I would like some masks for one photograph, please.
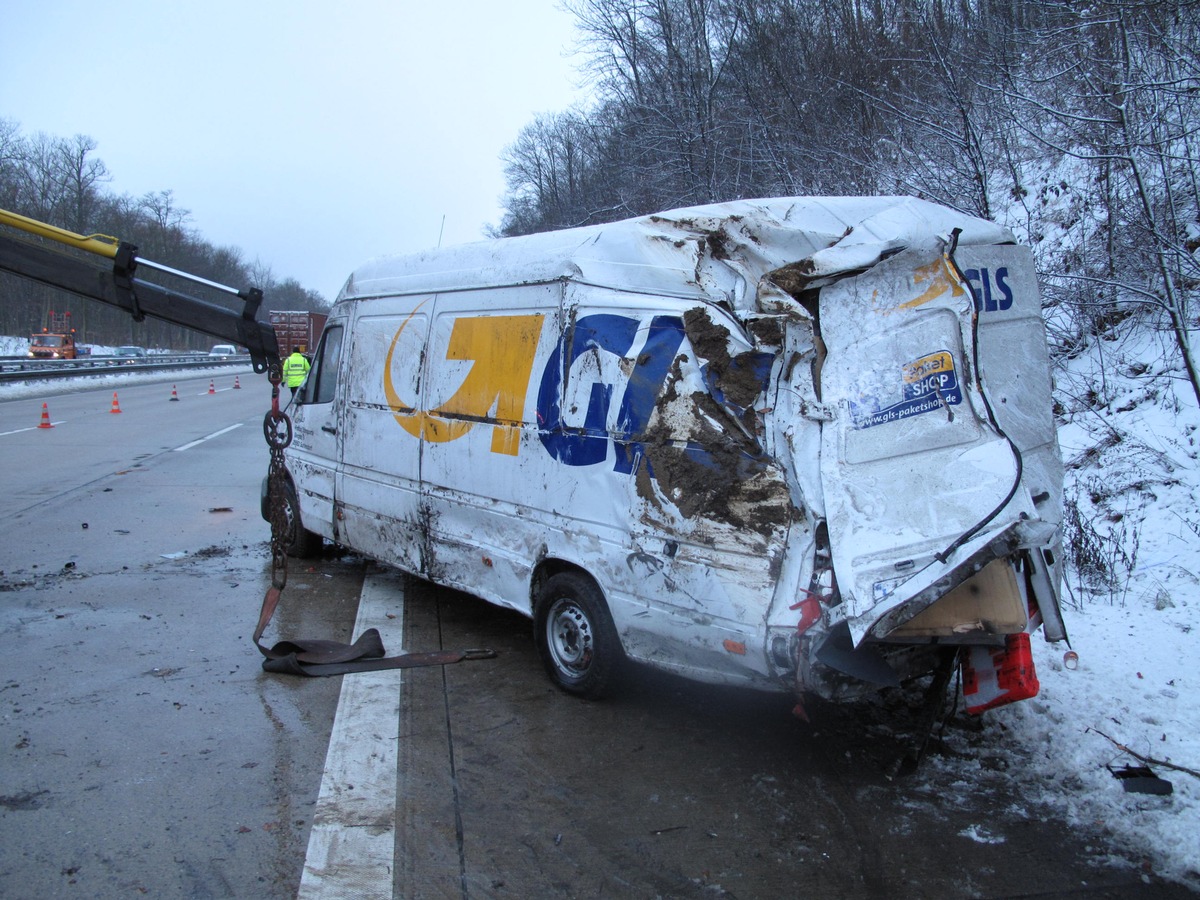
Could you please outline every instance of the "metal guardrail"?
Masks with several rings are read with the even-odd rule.
[[[0,382],[107,375],[119,372],[142,372],[219,367],[245,366],[251,363],[249,355],[211,357],[206,354],[152,356],[144,358],[87,356],[72,360],[41,360],[24,357],[0,357]]]

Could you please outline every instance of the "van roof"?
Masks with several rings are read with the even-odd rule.
[[[962,245],[1013,242],[1012,234],[997,224],[911,197],[794,197],[737,201],[679,209],[612,223],[474,243],[370,260],[350,275],[338,300],[550,282],[564,280],[635,292],[726,302],[736,309],[753,309],[756,285],[763,274],[797,263],[806,280],[815,286],[832,277],[864,268],[905,247],[946,237],[958,227]]]

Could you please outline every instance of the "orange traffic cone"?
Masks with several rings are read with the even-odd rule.
[[[48,405],[44,402],[43,404],[40,423],[37,427],[41,429],[48,429],[54,427],[50,420],[48,412]]]
[[[233,389],[240,389],[240,384],[238,376],[235,375],[235,382],[233,386]]]
[[[119,406],[118,397],[117,392],[114,391],[111,410],[110,408],[110,413],[114,414],[118,414],[122,412]]]
[[[170,399],[169,397],[170,401],[177,402],[180,400],[177,394],[176,386],[173,384]]]
[[[216,394],[215,387],[215,382],[210,380],[210,387],[207,394]]]

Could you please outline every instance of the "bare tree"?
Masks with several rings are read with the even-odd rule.
[[[737,140],[731,142],[723,107],[728,95],[726,66],[742,21],[739,4],[707,0],[569,0],[568,7],[578,17],[584,47],[590,54],[589,69],[606,104],[620,110],[620,137],[628,175],[623,193],[625,205],[638,211],[714,200],[723,195],[724,159]]]
[[[1057,53],[1040,55],[1041,65],[1009,73],[1008,95],[1014,119],[1032,140],[1087,166],[1105,186],[1107,241],[1094,248],[1084,268],[1066,276],[1103,305],[1115,298],[1152,307],[1165,314],[1195,398],[1200,405],[1200,378],[1190,343],[1190,296],[1200,282],[1200,262],[1196,255],[1200,216],[1200,194],[1197,190],[1196,128],[1200,127],[1200,3],[1162,0],[1115,0],[1078,6],[1055,3]]]
[[[633,210],[621,192],[622,170],[617,128],[612,128],[600,109],[589,117],[573,112],[538,117],[521,131],[516,142],[502,153],[508,190],[507,213],[498,233],[510,235],[530,233],[607,221],[631,214]]]
[[[24,155],[23,146],[24,142],[17,122],[0,117],[0,207],[14,209],[18,204],[18,182],[20,169]]]
[[[97,145],[93,139],[84,135],[77,135],[71,140],[58,142],[57,151],[63,188],[67,228],[82,234],[90,230],[95,208],[100,198],[99,187],[110,180],[108,170],[102,161],[91,156]]]
[[[40,131],[24,142],[21,166],[18,174],[17,197],[18,203],[33,215],[48,220],[60,220],[67,206],[64,189],[65,183],[61,167],[60,141]]]
[[[139,204],[142,211],[147,214],[152,225],[164,232],[177,231],[183,231],[190,218],[190,210],[180,208],[175,205],[173,191],[169,190],[154,192],[149,192],[140,197]]]

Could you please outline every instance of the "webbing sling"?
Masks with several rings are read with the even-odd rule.
[[[452,664],[462,661],[495,658],[496,652],[488,649],[446,650],[409,653],[387,658],[380,633],[376,628],[368,628],[351,644],[327,640],[283,640],[268,648],[260,642],[262,634],[273,615],[282,591],[273,585],[266,593],[253,639],[264,658],[262,668],[267,672],[315,677],[330,676],[350,673]]]

